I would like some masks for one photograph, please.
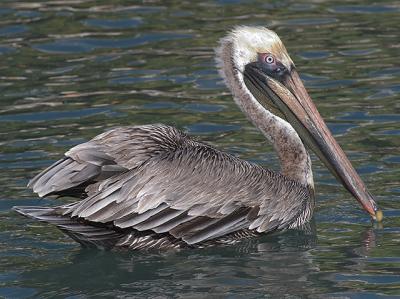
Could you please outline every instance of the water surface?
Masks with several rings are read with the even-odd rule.
[[[166,298],[262,298],[400,298],[400,72],[399,55],[400,7],[398,1],[241,1],[163,2],[66,0],[62,1],[2,1],[0,5],[0,185],[0,297],[11,298]],[[29,179],[45,166],[59,158],[69,148],[115,126],[161,122],[175,126],[239,157],[278,170],[278,161],[271,147],[246,119],[232,101],[215,68],[213,49],[227,30],[238,24],[270,26],[281,36],[318,108],[384,211],[385,217],[383,227],[374,226],[354,200],[314,157],[313,161],[317,192],[317,207],[311,231],[292,231],[240,243],[235,246],[175,252],[119,253],[84,250],[53,228],[18,216],[9,209],[15,205],[55,205],[69,200],[38,199],[25,187]]]

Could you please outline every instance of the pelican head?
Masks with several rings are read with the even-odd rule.
[[[343,151],[330,132],[307,92],[298,74],[294,64],[277,34],[271,30],[261,27],[252,27],[240,26],[231,31],[226,37],[221,40],[221,45],[217,51],[218,61],[221,73],[234,96],[235,100],[242,109],[245,104],[240,99],[242,94],[247,94],[249,100],[258,102],[267,112],[280,119],[281,123],[292,127],[304,144],[316,154],[332,173],[357,200],[368,213],[375,219],[378,211],[376,203]],[[249,111],[244,111],[249,115]]]

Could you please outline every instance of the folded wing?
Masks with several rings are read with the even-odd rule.
[[[155,235],[162,236],[189,244],[198,244],[246,231],[258,232],[267,232],[296,226],[297,219],[304,216],[310,203],[311,194],[307,188],[278,174],[219,151],[207,145],[195,141],[173,128],[165,126],[122,127],[105,133],[86,143],[73,148],[66,154],[67,158],[59,161],[43,173],[34,178],[30,184],[42,194],[61,193],[80,186],[85,186],[87,198],[74,204],[55,208],[49,213],[81,221],[89,225],[102,225],[114,230],[128,234],[140,232],[140,236]],[[125,242],[136,242],[137,238],[124,238]],[[106,166],[117,170],[113,173],[105,171]],[[63,178],[62,183],[58,182],[56,178]]]

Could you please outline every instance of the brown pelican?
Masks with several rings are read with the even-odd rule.
[[[189,137],[175,128],[164,125],[148,125],[115,128],[69,150],[64,157],[33,178],[28,185],[41,197],[51,195],[81,197],[80,201],[55,207],[15,207],[16,211],[26,216],[55,225],[65,233],[83,245],[110,248],[127,248],[131,249],[195,247],[218,243],[230,243],[249,236],[303,226],[312,216],[315,203],[313,178],[310,158],[304,144],[311,148],[327,167],[373,218],[380,220],[382,215],[371,195],[327,127],[308,94],[287,51],[276,33],[265,28],[240,26],[236,28],[220,41],[216,56],[220,72],[238,105],[248,118],[274,146],[281,164],[281,171],[277,173],[235,157]]]

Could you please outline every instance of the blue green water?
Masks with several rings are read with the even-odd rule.
[[[52,1],[5,1],[0,4],[0,297],[13,298],[400,298],[400,33],[400,7],[398,1],[228,1],[106,1],[74,0]],[[270,146],[239,111],[216,71],[213,50],[226,31],[239,24],[268,26],[280,35],[293,59],[310,94],[331,129],[376,198],[385,215],[383,226],[374,225],[353,199],[313,156],[313,166],[317,192],[317,206],[311,231],[292,231],[243,242],[235,246],[173,252],[137,252],[121,253],[84,250],[53,227],[20,217],[9,209],[15,205],[55,205],[71,199],[38,199],[25,187],[29,179],[64,153],[70,147],[85,141],[111,127],[161,122],[175,126],[223,150],[273,169],[278,169],[278,161]]]

